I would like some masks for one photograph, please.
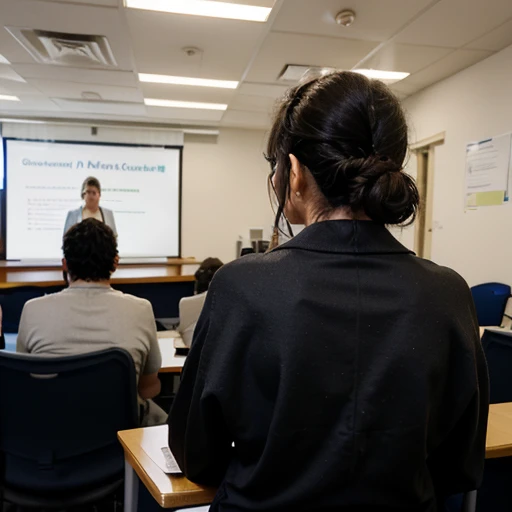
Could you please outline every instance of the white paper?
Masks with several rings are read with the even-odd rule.
[[[502,334],[507,336],[512,337],[512,330],[506,329],[499,327],[485,327],[485,330],[487,330],[491,332]]]
[[[183,367],[186,360],[186,356],[176,356],[176,350],[174,346],[174,338],[159,338],[158,341],[162,358],[162,368],[170,368]]]
[[[145,431],[141,441],[141,447],[152,460],[167,474],[171,474],[182,473],[168,445],[168,424],[144,429]]]
[[[508,191],[509,185],[509,169],[511,150],[511,134],[504,135],[473,143],[468,144],[466,148],[466,195],[483,192],[500,191]]]
[[[502,327],[511,331],[512,331],[512,298],[509,298],[507,302],[504,314],[502,325]]]

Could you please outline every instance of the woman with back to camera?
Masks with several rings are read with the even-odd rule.
[[[77,209],[68,212],[64,229],[65,235],[69,228],[87,218],[94,218],[108,225],[113,231],[115,236],[117,237],[116,227],[113,213],[111,210],[99,206],[101,195],[101,186],[99,180],[94,177],[87,177],[84,181],[81,188],[81,198],[84,200],[85,204]]]
[[[276,227],[283,213],[291,223],[307,225],[297,237],[264,255],[248,256],[219,269],[211,284],[169,420],[171,448],[187,477],[199,483],[219,486],[211,511],[379,511],[435,512],[443,509],[446,497],[477,488],[482,477],[488,407],[488,379],[471,294],[465,281],[456,272],[416,257],[390,234],[385,225],[399,225],[413,221],[420,201],[414,181],[402,170],[407,151],[407,125],[399,102],[383,83],[349,72],[336,72],[292,89],[278,110],[268,142],[268,157],[279,205]]]
[[[186,347],[190,347],[196,325],[204,304],[209,286],[215,274],[223,265],[222,261],[217,258],[209,257],[204,260],[195,274],[195,287],[193,296],[181,298],[179,305],[179,312],[180,322],[178,330]]]

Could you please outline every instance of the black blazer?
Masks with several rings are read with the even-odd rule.
[[[290,241],[267,255],[247,256],[221,268],[212,282],[169,419],[171,448],[187,478],[200,483],[220,486],[211,511],[438,511],[445,496],[478,488],[483,470],[488,403],[488,379],[473,302],[466,282],[455,272],[414,256],[381,225],[363,221],[328,221],[312,225]]]

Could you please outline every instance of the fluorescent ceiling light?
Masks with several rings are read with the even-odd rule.
[[[266,22],[272,10],[270,7],[265,7],[231,3],[209,0],[125,0],[125,7],[178,14],[182,14],[248,21]]]
[[[145,99],[144,101],[146,105],[151,106],[163,107],[178,108],[198,109],[213,110],[221,110],[223,111],[227,109],[227,104],[206,103],[194,102],[177,101],[160,99]]]
[[[354,72],[361,74],[371,79],[376,79],[381,80],[387,82],[394,82],[399,81],[404,79],[410,75],[410,73],[404,72],[389,71],[370,69],[355,69]]]
[[[0,54],[0,64],[10,64],[10,63],[4,56]]]
[[[142,82],[167,84],[191,86],[214,87],[218,88],[235,89],[238,87],[239,81],[231,81],[183,77],[170,76],[164,75],[139,73],[139,80]]]
[[[40,120],[23,119],[17,118],[0,118],[0,122],[5,123],[27,124],[46,124],[46,121]]]
[[[20,99],[18,97],[10,95],[4,95],[0,94],[0,101],[20,101]]]
[[[220,135],[220,131],[218,130],[206,129],[197,129],[185,128],[182,132],[186,134],[201,135],[216,136]]]

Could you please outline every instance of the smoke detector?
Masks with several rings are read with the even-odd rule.
[[[204,51],[199,48],[195,47],[183,47],[182,50],[188,57],[195,57],[202,54],[203,52]]]
[[[351,26],[355,20],[356,15],[354,11],[350,9],[346,9],[338,13],[335,18],[336,23],[342,26],[347,27]]]
[[[30,54],[36,61],[45,64],[79,67],[118,67],[115,59],[108,40],[105,36],[64,33],[33,29],[27,29],[12,27],[5,27],[9,32]]]

